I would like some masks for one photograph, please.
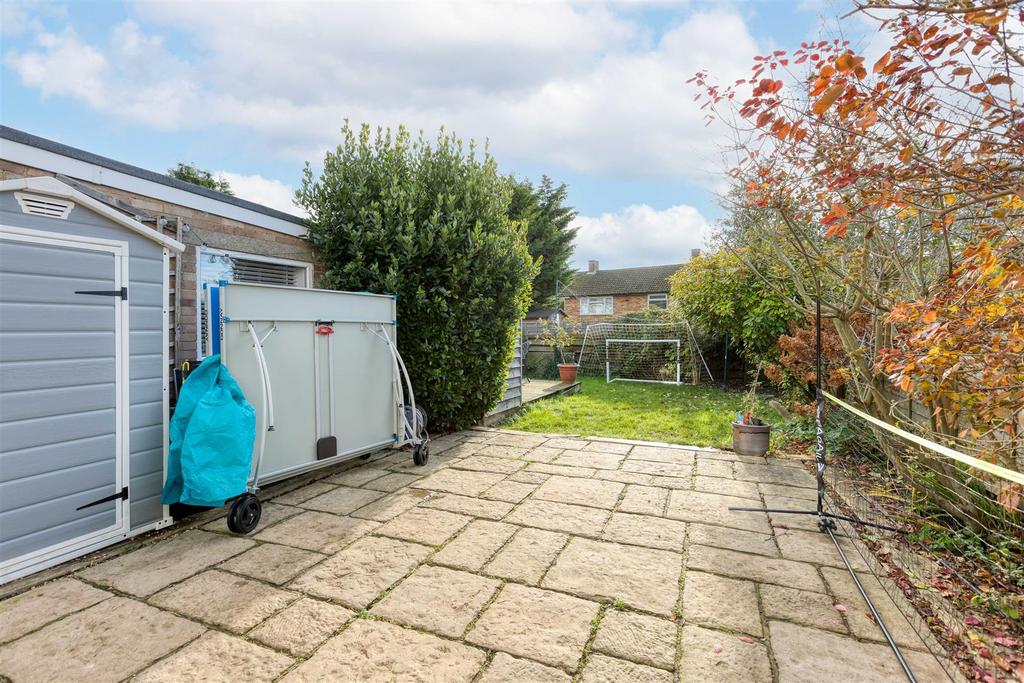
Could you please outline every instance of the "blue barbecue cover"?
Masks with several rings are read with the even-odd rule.
[[[182,503],[197,506],[216,507],[245,492],[250,472],[256,425],[255,411],[228,370],[221,364],[219,355],[211,355],[191,372],[183,384],[169,428],[170,436],[167,477],[162,496],[162,504]]]

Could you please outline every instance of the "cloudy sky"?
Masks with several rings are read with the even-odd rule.
[[[548,1],[517,3],[140,2],[19,3],[3,0],[1,21],[2,59],[0,102],[3,124],[160,172],[183,160],[222,173],[241,197],[298,214],[290,199],[305,160],[317,167],[325,149],[335,146],[343,120],[432,131],[442,125],[465,138],[487,140],[503,171],[535,179],[545,174],[570,185],[570,201],[580,211],[576,263],[597,257],[604,268],[678,262],[699,246],[719,213],[714,192],[721,187],[720,132],[705,127],[686,80],[701,68],[731,80],[743,75],[755,54],[825,35],[828,18],[848,9],[842,0],[571,3]]]

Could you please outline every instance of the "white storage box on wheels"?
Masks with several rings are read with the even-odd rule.
[[[256,441],[248,494],[233,501],[228,521],[231,530],[247,534],[259,524],[260,504],[254,493],[262,485],[389,447],[398,448],[412,443],[415,463],[424,464],[428,456],[424,411],[416,409],[411,384],[397,348],[396,300],[395,296],[250,284],[222,283],[205,291],[210,318],[208,348],[221,359],[257,411]]]
[[[166,461],[168,394],[168,250],[182,251],[184,246],[50,176],[0,181],[0,584],[171,522],[167,509],[159,503]]]

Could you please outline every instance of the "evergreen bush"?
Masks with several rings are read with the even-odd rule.
[[[398,345],[409,370],[418,401],[428,411],[431,427],[444,431],[464,428],[477,422],[503,395],[519,323],[528,307],[535,268],[527,249],[525,225],[509,219],[510,188],[486,149],[481,157],[471,142],[466,149],[457,137],[442,130],[433,142],[412,138],[406,129],[373,131],[365,125],[356,131],[346,124],[340,146],[325,155],[322,173],[317,177],[307,163],[296,202],[308,211],[309,237],[324,268],[319,285],[334,289],[398,294]]]

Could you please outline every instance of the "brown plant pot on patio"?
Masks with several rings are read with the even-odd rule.
[[[567,364],[559,363],[558,366],[560,381],[565,384],[573,384],[576,380],[578,369],[578,365],[574,363]]]
[[[769,449],[771,425],[767,424],[744,424],[733,421],[732,425],[733,429],[733,449],[736,454],[751,456],[764,456]]]

